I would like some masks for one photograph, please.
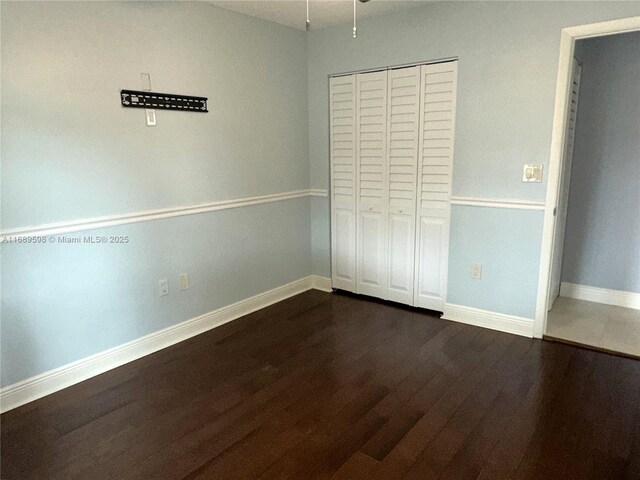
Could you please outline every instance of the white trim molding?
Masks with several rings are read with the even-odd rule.
[[[16,228],[5,230],[0,233],[0,242],[6,236],[39,236],[56,235],[88,230],[92,230],[120,225],[209,212],[269,203],[305,197],[322,196],[328,196],[327,190],[315,189],[308,189],[295,191],[212,202],[202,204],[134,212],[125,214],[105,216]]]
[[[202,333],[303,292],[312,289],[331,291],[331,282],[329,278],[312,275],[273,289],[172,326],[118,346],[43,373],[0,389],[0,411],[5,412],[113,369]]]
[[[451,199],[451,205],[477,206],[481,207],[514,209],[529,210],[539,210],[543,211],[546,208],[544,203],[525,201],[521,200],[499,199],[495,199],[471,197],[465,197],[453,196]]]
[[[566,126],[568,121],[569,103],[572,83],[571,75],[575,45],[575,41],[579,39],[636,31],[640,31],[640,16],[624,18],[563,28],[560,34],[560,47],[550,154],[541,250],[534,333],[536,337],[541,338],[546,330],[551,269],[555,231],[555,219],[554,212],[560,192],[560,178],[566,140]]]
[[[328,197],[328,190],[326,189],[310,189],[309,192],[310,192],[310,196],[315,197]]]
[[[503,332],[524,336],[529,338],[533,337],[533,326],[534,320],[522,317],[484,310],[476,308],[453,304],[445,303],[444,312],[441,318],[443,319],[481,327],[496,330]]]
[[[560,291],[560,296],[604,304],[612,305],[634,309],[640,309],[640,293],[608,289],[577,284],[562,281]]]

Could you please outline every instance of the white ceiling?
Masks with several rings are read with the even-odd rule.
[[[305,29],[306,6],[306,0],[207,0],[212,4],[223,8],[303,30]],[[310,0],[310,18],[311,28],[315,29],[337,24],[353,22],[353,0]],[[360,18],[373,15],[380,15],[404,9],[415,7],[426,0],[371,0],[367,3],[357,2],[357,17]]]

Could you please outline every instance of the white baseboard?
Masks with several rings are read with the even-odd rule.
[[[311,288],[326,292],[333,292],[331,278],[321,276],[317,275],[310,275],[312,287]]]
[[[320,276],[312,275],[290,283],[161,330],[132,341],[43,373],[0,389],[0,411],[5,412],[130,362],[197,335],[268,306],[308,290],[315,289],[326,291],[331,291],[331,279]]]
[[[615,290],[576,284],[565,282],[561,282],[560,296],[593,302],[630,308],[635,309],[640,309],[640,293]]]
[[[447,303],[444,308],[443,319],[491,329],[513,334],[529,337],[533,337],[533,333],[534,320],[532,319],[510,315],[469,307]]]

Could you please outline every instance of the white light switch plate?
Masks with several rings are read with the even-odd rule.
[[[146,123],[147,126],[156,126],[156,117],[155,110],[153,109],[145,109]]]
[[[539,164],[525,164],[523,169],[523,173],[522,182],[534,182],[538,183],[542,182],[543,169],[543,165]]]

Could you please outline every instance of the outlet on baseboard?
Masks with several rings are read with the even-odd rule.
[[[188,290],[190,287],[189,278],[187,273],[179,274],[180,290],[183,290],[181,291]]]
[[[169,294],[169,287],[168,280],[166,279],[162,279],[160,280],[159,281],[159,295],[161,296],[165,296]]]
[[[471,269],[471,278],[474,279],[480,280],[482,277],[482,264],[478,263],[473,263]]]

